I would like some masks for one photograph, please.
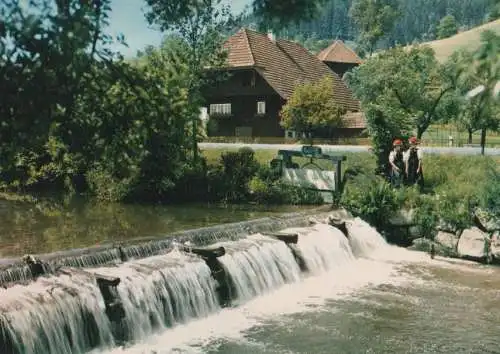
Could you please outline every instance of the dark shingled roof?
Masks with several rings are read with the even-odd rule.
[[[329,67],[303,47],[295,42],[279,39],[273,40],[266,34],[243,28],[225,42],[224,47],[228,52],[228,66],[233,67],[254,67],[275,91],[284,99],[288,99],[292,94],[296,85],[308,82],[317,82],[327,76],[333,79],[332,97],[335,103],[349,111],[360,111],[360,102],[354,98],[352,92],[338,75],[330,70]]]

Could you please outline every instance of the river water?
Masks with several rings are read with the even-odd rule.
[[[66,249],[79,248],[114,242],[121,242],[141,238],[159,238],[176,231],[252,219],[306,209],[302,207],[284,206],[275,207],[238,205],[222,206],[203,204],[192,204],[176,206],[151,205],[99,204],[76,200],[64,206],[54,203],[39,203],[35,204],[20,202],[0,201],[0,258],[17,257],[29,253],[48,253]]]
[[[462,261],[455,261],[439,258],[431,260],[428,255],[391,246],[377,245],[377,250],[353,256],[337,253],[338,259],[345,258],[327,272],[323,272],[296,283],[282,286],[235,308],[221,310],[205,318],[194,320],[129,346],[104,352],[108,354],[158,353],[270,353],[446,353],[500,353],[500,269]]]
[[[225,247],[227,253],[218,260],[234,279],[236,301],[232,302],[232,307],[222,308],[217,301],[214,281],[206,264],[196,257],[175,251],[166,254],[88,271],[122,278],[118,292],[126,314],[123,326],[126,342],[114,341],[114,333],[99,301],[99,290],[87,275],[64,276],[40,280],[28,286],[18,286],[0,291],[0,317],[12,337],[18,341],[16,353],[29,354],[139,354],[196,353],[284,353],[500,353],[500,269],[469,262],[440,258],[430,259],[429,255],[388,245],[376,231],[360,220],[348,221],[349,240],[338,230],[326,224],[283,230],[299,234],[299,241],[292,248],[301,254],[308,271],[302,272],[290,248],[283,242],[258,234],[233,241],[222,241],[217,245]],[[82,319],[82,311],[94,319],[91,323]]]

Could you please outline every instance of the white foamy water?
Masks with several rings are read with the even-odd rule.
[[[0,323],[7,327],[5,329],[14,341],[13,347],[21,353],[29,354],[52,353],[57,354],[84,353],[91,349],[94,345],[109,346],[113,345],[110,323],[104,311],[104,304],[97,286],[91,278],[82,276],[68,276],[64,275],[57,278],[41,279],[28,286],[15,286],[6,290],[0,288]],[[92,332],[92,340],[87,336],[81,334]]]
[[[114,339],[99,291],[93,280],[65,277],[53,278],[14,290],[10,289],[0,292],[0,320],[9,317],[14,320],[11,330],[27,349],[22,353],[85,353],[92,346],[100,346],[94,353],[169,353],[178,349],[188,352],[203,352],[202,347],[222,339],[240,340],[245,331],[266,321],[290,314],[315,310],[330,300],[349,295],[367,286],[379,284],[398,284],[415,280],[398,271],[401,262],[430,262],[428,255],[389,246],[376,231],[360,219],[348,221],[349,240],[337,228],[321,223],[310,227],[282,230],[299,234],[298,245],[289,245],[274,238],[258,234],[233,242],[221,242],[214,246],[225,246],[226,254],[218,259],[232,280],[236,294],[233,303],[239,307],[220,309],[216,290],[217,284],[205,262],[197,256],[175,251],[167,254],[129,262],[115,267],[105,267],[92,270],[96,273],[121,278],[118,290],[126,315],[123,335],[129,344],[125,347],[106,349],[113,345]],[[98,331],[88,336],[88,323],[82,319],[82,310],[95,320]],[[309,272],[301,273],[292,248],[299,252]],[[47,292],[49,285],[54,287],[54,293]],[[98,338],[92,343],[87,342],[91,336]]]
[[[285,233],[299,233],[298,243],[295,247],[304,260],[308,271],[313,274],[319,274],[330,270],[338,266],[354,260],[354,256],[350,247],[348,240],[342,232],[336,228],[326,224],[317,224],[308,228],[292,228],[284,230]]]
[[[297,246],[314,276],[309,277],[286,284],[271,292],[265,293],[236,308],[224,309],[212,316],[170,329],[143,342],[132,346],[119,348],[105,352],[111,354],[125,353],[136,354],[143,353],[156,354],[180,351],[188,353],[204,353],[207,346],[222,339],[236,341],[243,340],[244,332],[270,319],[274,320],[282,316],[315,310],[329,300],[346,296],[368,285],[385,284],[399,284],[414,280],[409,277],[398,273],[396,264],[374,259],[355,259],[347,239],[340,231],[328,225],[319,224],[308,228],[292,228],[282,231],[299,233],[299,242]],[[367,240],[363,240],[363,233],[359,234],[354,241],[364,255],[369,255],[371,250],[376,253],[378,246],[386,251],[391,249],[377,232],[370,232]],[[244,268],[238,272],[247,273],[240,285],[242,289],[246,287],[255,288],[248,276],[255,273],[251,265],[245,264]],[[224,263],[233,274],[245,263]],[[233,249],[243,249],[242,244],[233,243]],[[366,231],[366,225],[362,224],[357,230]],[[276,243],[268,240],[268,246]],[[243,243],[252,241],[246,239]],[[244,296],[250,297],[247,292]],[[284,254],[289,254],[283,249]],[[261,245],[254,248],[266,246]]]
[[[135,340],[147,337],[155,332],[176,324],[185,322],[191,319],[204,317],[216,311],[220,308],[215,290],[216,284],[206,263],[200,259],[174,250],[166,255],[152,257],[124,264],[118,267],[95,269],[96,273],[116,277],[120,277],[121,281],[117,289],[126,313],[126,319],[127,339]]]
[[[237,302],[241,303],[280,287],[288,283],[298,281],[301,277],[299,267],[291,251],[285,243],[259,234],[248,237],[240,241],[223,243],[217,244],[225,247],[227,251],[226,255],[218,259],[230,276],[234,284],[236,292]]]

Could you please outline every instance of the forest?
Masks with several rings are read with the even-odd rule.
[[[497,0],[392,0],[378,2],[390,6],[398,11],[394,26],[384,33],[383,38],[377,46],[381,49],[391,47],[397,44],[405,45],[415,42],[423,42],[439,38],[440,22],[445,18],[451,19],[451,30],[446,34],[451,35],[460,30],[466,30],[497,18]],[[277,26],[277,32],[279,36],[297,40],[313,51],[318,51],[326,47],[335,39],[340,39],[348,42],[355,47],[359,34],[359,28],[352,16],[352,10],[355,0],[320,0],[320,6],[317,17],[309,21],[296,21],[283,26]],[[245,24],[264,30],[272,28],[272,24],[263,22],[253,14],[249,14],[244,19]],[[370,1],[357,1],[357,3],[370,3]]]

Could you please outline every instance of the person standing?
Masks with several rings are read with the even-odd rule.
[[[417,137],[412,137],[408,140],[410,145],[409,149],[404,153],[405,172],[407,184],[411,186],[417,184],[421,190],[423,187],[422,154],[422,150],[418,146],[419,143]]]
[[[393,143],[393,149],[389,155],[389,162],[391,169],[390,179],[393,187],[400,187],[403,181],[405,164],[404,163],[404,158],[402,148],[403,144],[400,139],[396,139]]]

